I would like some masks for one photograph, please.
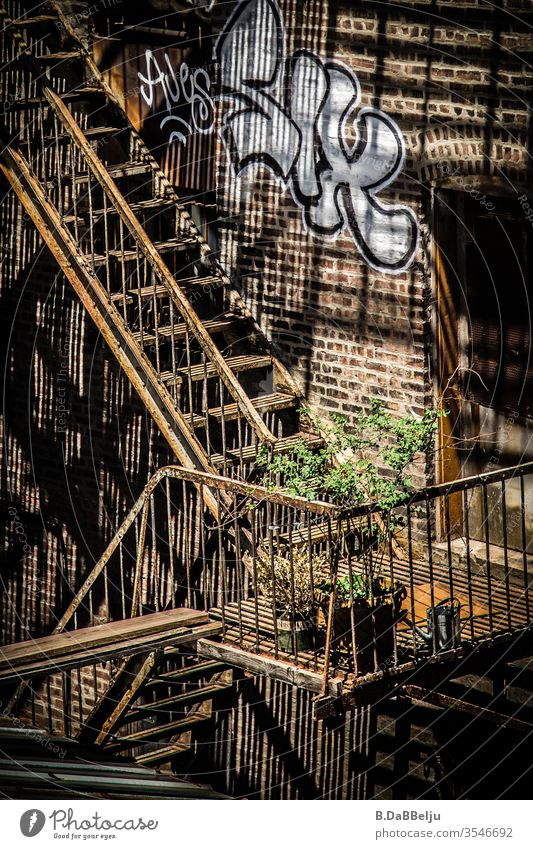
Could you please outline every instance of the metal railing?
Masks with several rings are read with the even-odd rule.
[[[107,609],[110,618],[125,618],[182,605],[207,610],[223,624],[223,640],[255,654],[263,654],[320,672],[326,680],[340,671],[348,678],[378,677],[423,660],[431,662],[457,656],[473,644],[504,638],[531,626],[530,553],[533,549],[533,462],[521,466],[438,486],[415,493],[409,502],[386,514],[371,503],[344,510],[325,503],[290,497],[264,488],[174,466],[162,468],[153,477],[58,624],[59,630],[94,621],[95,610]],[[215,492],[219,507],[218,519],[205,507],[205,491]]]

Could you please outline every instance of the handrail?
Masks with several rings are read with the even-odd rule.
[[[315,514],[332,518],[345,518],[367,516],[380,512],[380,508],[372,501],[346,510],[329,503],[318,501],[311,501],[301,497],[288,495],[281,492],[273,492],[263,486],[245,483],[229,478],[189,469],[174,464],[160,468],[151,478],[92,571],[57,624],[53,633],[57,633],[64,629],[86,594],[103,570],[123,538],[145,505],[148,499],[159,483],[165,479],[177,479],[190,482],[197,486],[252,497],[259,501],[265,501]],[[435,485],[415,492],[407,504],[411,505],[423,501],[471,488],[477,485],[488,484],[510,479],[517,476],[517,470],[520,475],[533,473],[533,461],[518,466],[510,467],[494,472],[467,477],[448,484]]]
[[[533,473],[533,461],[490,472],[469,476],[452,481],[433,485],[416,491],[408,498],[403,506],[412,505],[439,497],[465,491],[480,485],[489,485]],[[343,517],[356,517],[380,511],[379,503],[369,501],[353,507],[343,508],[338,508]]]

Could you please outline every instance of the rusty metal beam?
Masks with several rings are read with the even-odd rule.
[[[410,684],[402,686],[400,695],[407,698],[416,703],[425,703],[446,709],[455,710],[469,714],[497,725],[502,726],[529,733],[533,730],[533,724],[509,715],[492,710],[479,705],[419,686]]]

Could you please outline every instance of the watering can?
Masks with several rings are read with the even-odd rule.
[[[435,638],[435,651],[440,652],[458,645],[462,629],[460,618],[460,603],[457,599],[447,598],[426,609],[427,621],[427,632],[404,617],[404,621],[418,633],[432,647]]]

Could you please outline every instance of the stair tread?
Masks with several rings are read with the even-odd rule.
[[[230,684],[216,683],[211,683],[188,692],[142,704],[134,707],[123,717],[123,724],[145,718],[148,714],[162,711],[166,712],[172,709],[177,709],[184,706],[201,702],[209,699],[218,693],[232,688]],[[146,683],[149,688],[150,685],[150,679]]]
[[[31,54],[36,61],[46,62],[53,61],[69,61],[73,59],[81,59],[81,55],[79,49],[74,51],[63,51],[40,54]]]
[[[165,253],[173,250],[184,249],[193,244],[197,243],[196,239],[192,237],[187,238],[179,237],[175,237],[177,238],[153,242],[154,246],[159,253]],[[118,249],[114,249],[107,252],[112,256],[122,261],[128,261],[135,260],[138,256],[142,256],[142,252],[135,249],[127,249],[123,251]]]
[[[109,749],[117,747],[124,748],[126,744],[130,744],[135,745],[154,741],[158,738],[179,733],[185,731],[202,722],[205,722],[210,718],[204,715],[195,715],[190,717],[185,717],[162,725],[132,733],[132,734],[121,736],[114,735],[113,741],[108,748]]]
[[[190,744],[185,744],[176,743],[157,749],[135,757],[135,762],[140,765],[145,766],[154,766],[157,764],[163,763],[178,755],[183,754],[190,750]]]
[[[292,406],[296,403],[296,396],[287,393],[275,392],[256,398],[249,398],[250,402],[258,412],[268,412],[288,408]],[[239,406],[236,402],[224,405],[224,419],[227,421],[237,418],[239,411]],[[192,425],[196,428],[201,427],[205,424],[206,418],[202,415],[194,415]],[[222,419],[222,407],[215,407],[208,410],[209,416],[218,419]],[[188,415],[184,414],[188,421]]]
[[[105,99],[105,93],[101,88],[94,86],[88,86],[84,88],[80,87],[66,92],[59,93],[59,96],[64,103],[68,103],[94,96],[99,96]],[[31,97],[16,102],[12,106],[20,109],[32,107],[41,109],[49,104],[41,97]]]
[[[8,26],[14,28],[22,28],[31,25],[35,25],[52,21],[58,21],[57,15],[49,14],[41,14],[43,15],[29,16],[26,18],[21,18],[9,22]]]
[[[129,289],[126,295],[121,292],[115,293],[110,296],[113,302],[122,302],[125,298],[127,303],[131,303],[136,297],[146,298],[156,296],[156,297],[169,296],[169,290],[163,283],[156,286],[148,286],[139,288]],[[198,286],[211,284],[213,281],[223,285],[222,279],[212,275],[204,277],[191,277],[175,281],[182,288],[190,288]]]
[[[324,444],[322,437],[312,434],[304,432],[299,433],[283,438],[277,440],[273,447],[274,454],[278,454],[289,453],[300,440],[304,439],[309,448],[317,448]],[[226,457],[222,454],[215,454],[211,456],[211,462],[215,467],[219,467],[229,463],[245,460],[251,461],[255,459],[259,445],[249,445],[244,447],[241,451],[235,450],[226,452]]]
[[[269,367],[272,363],[272,359],[270,355],[242,355],[240,356],[230,357],[225,360],[230,369],[235,372],[240,372],[253,369]],[[204,375],[208,378],[218,375],[218,371],[213,363],[200,364],[192,365],[190,372],[191,380],[196,381],[204,379]],[[174,381],[174,372],[170,371],[165,371],[160,374],[160,378],[164,383]],[[177,369],[177,374],[187,377],[188,373],[187,367]]]
[[[160,197],[156,197],[141,201],[129,204],[129,208],[134,212],[161,207],[162,208],[166,208],[170,206],[178,207],[174,200]],[[102,208],[93,210],[93,216],[108,215],[118,214],[118,211],[114,207],[110,206],[106,209]]]
[[[107,169],[109,176],[116,180],[133,176],[138,176],[152,172],[151,166],[147,163],[135,161],[115,166],[111,166]],[[69,173],[65,173],[62,177],[62,182],[70,182],[73,178],[76,183],[83,183],[95,179],[90,172],[77,174],[73,176]]]
[[[154,676],[150,679],[150,683],[161,683],[165,684],[178,682],[181,683],[197,675],[202,675],[209,672],[222,671],[229,667],[220,661],[203,661],[191,666],[186,667],[167,673],[161,673]],[[165,651],[165,656],[171,652],[171,650]]]
[[[92,127],[84,130],[84,134],[88,139],[101,135],[116,134],[124,131],[124,128],[120,128],[112,126],[101,126],[99,127]],[[57,140],[61,141],[70,139],[69,135],[65,133],[57,135]],[[51,135],[49,136],[44,136],[44,141],[56,141],[56,136]]]
[[[237,322],[245,320],[245,316],[238,313],[228,313],[218,319],[206,320],[202,322],[205,330],[212,334],[227,329]],[[157,336],[165,338],[173,336],[175,340],[181,339],[186,337],[187,327],[185,323],[176,323],[173,325],[168,325],[158,328]],[[144,345],[153,344],[156,340],[156,334],[152,332],[142,332],[142,341]],[[136,331],[133,335],[137,342],[141,342],[141,331]]]

